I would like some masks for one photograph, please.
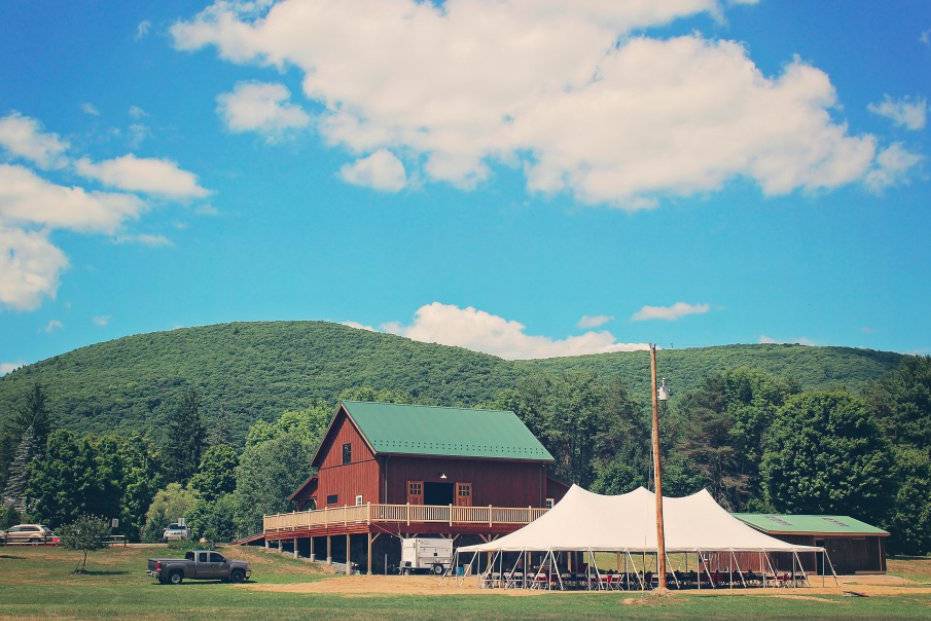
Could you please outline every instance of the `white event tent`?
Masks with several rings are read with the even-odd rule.
[[[544,552],[550,556],[560,552],[609,552],[630,554],[657,553],[654,493],[642,487],[622,495],[601,495],[573,485],[566,494],[552,509],[523,528],[493,541],[459,548],[457,553],[517,553]],[[663,506],[666,553],[697,553],[723,552],[790,553],[796,558],[798,553],[824,553],[824,548],[792,544],[759,532],[733,516],[718,504],[706,490],[680,498],[663,497]]]

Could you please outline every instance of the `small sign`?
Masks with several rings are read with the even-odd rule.
[[[177,519],[177,524],[178,524],[183,527],[186,527],[186,522],[185,518],[182,517]]]
[[[115,529],[119,527],[119,519],[117,518],[112,518],[111,521],[111,528]]]

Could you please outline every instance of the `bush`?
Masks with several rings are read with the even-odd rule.
[[[231,494],[227,494],[213,501],[200,500],[189,515],[188,523],[195,541],[203,538],[212,543],[231,541],[235,537],[236,527],[234,518],[237,507],[236,498]]]
[[[59,534],[62,546],[67,549],[81,551],[83,555],[81,564],[75,568],[74,573],[82,573],[86,571],[87,552],[105,548],[108,544],[108,539],[110,532],[109,522],[101,517],[89,515],[82,515],[73,522],[61,527]]]
[[[0,530],[5,530],[21,522],[21,516],[13,505],[5,505],[0,506]]]

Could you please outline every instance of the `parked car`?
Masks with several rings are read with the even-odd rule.
[[[190,538],[191,533],[189,528],[185,525],[175,523],[171,523],[164,530],[161,538],[163,542],[187,540]]]
[[[4,531],[0,531],[0,544],[37,544],[50,542],[53,538],[53,533],[48,527],[38,524],[20,524],[11,527]]]
[[[251,574],[250,566],[244,561],[226,559],[223,555],[214,551],[196,550],[187,552],[184,559],[158,558],[148,559],[148,566],[147,573],[153,576],[163,584],[179,584],[185,579],[201,579],[240,583],[249,578]]]

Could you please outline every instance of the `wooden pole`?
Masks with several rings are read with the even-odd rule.
[[[372,551],[373,543],[372,536],[371,532],[367,532],[367,575],[372,575]]]
[[[346,537],[346,567],[345,571],[346,575],[351,575],[351,545],[350,534],[347,533],[345,537]]]
[[[662,471],[660,448],[659,411],[657,388],[656,350],[655,343],[650,345],[652,409],[652,436],[654,479],[654,487],[656,507],[657,557],[658,590],[662,592],[667,590],[666,569],[666,561],[663,510]]]

